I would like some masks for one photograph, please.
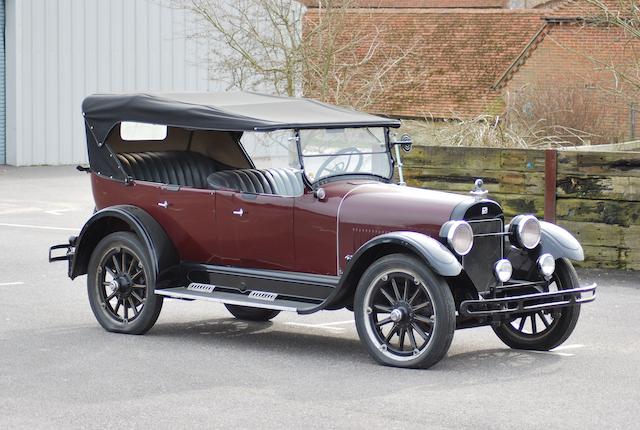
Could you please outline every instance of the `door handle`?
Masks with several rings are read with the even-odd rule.
[[[238,216],[242,217],[244,213],[244,211],[241,207],[240,209],[236,210],[233,211],[233,214]]]
[[[165,201],[157,203],[157,205],[166,209],[168,206],[169,205],[167,201],[165,199]]]

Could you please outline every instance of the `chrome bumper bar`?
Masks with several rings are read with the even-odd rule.
[[[496,315],[502,315],[533,312],[543,310],[556,309],[595,301],[597,284],[594,283],[590,285],[573,289],[550,292],[538,293],[483,300],[468,300],[461,303],[459,312],[461,316],[470,317],[482,317]]]

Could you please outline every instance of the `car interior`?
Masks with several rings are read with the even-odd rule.
[[[299,196],[305,191],[301,171],[289,168],[277,168],[255,169],[239,143],[240,133],[203,130],[190,130],[174,127],[167,127],[165,139],[159,140],[123,140],[119,124],[111,133],[106,142],[114,153],[127,175],[136,180],[203,189],[224,190],[231,190],[244,193],[289,196]]]

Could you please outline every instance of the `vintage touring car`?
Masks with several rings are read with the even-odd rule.
[[[410,139],[395,139],[390,131],[400,125],[399,121],[308,100],[245,93],[90,95],[83,104],[90,168],[90,175],[96,211],[77,236],[49,250],[50,261],[68,260],[68,274],[72,279],[87,273],[89,303],[97,319],[106,330],[140,335],[154,326],[165,298],[221,302],[236,318],[268,321],[284,310],[302,314],[346,308],[353,311],[358,334],[372,357],[382,364],[404,367],[429,367],[445,356],[457,328],[491,325],[499,338],[511,348],[548,350],[564,342],[576,326],[581,304],[595,299],[595,285],[580,286],[570,260],[583,260],[583,250],[575,238],[564,229],[526,214],[514,217],[507,226],[500,205],[487,198],[479,180],[469,196],[403,186],[399,147],[410,150]],[[392,183],[396,166],[400,183]]]

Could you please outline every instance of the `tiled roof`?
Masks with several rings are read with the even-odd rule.
[[[596,20],[603,17],[603,10],[584,0],[552,0],[540,5],[549,8],[548,12],[543,15],[543,19],[550,24],[546,26],[530,40],[526,47],[510,66],[500,77],[493,88],[502,88],[520,68],[532,54],[553,26],[558,23],[568,19],[575,24],[580,22],[584,19],[594,18],[596,24],[600,21]],[[602,4],[611,12],[625,14],[625,6],[628,7],[633,3],[625,3],[625,0],[600,0]],[[598,48],[598,44],[591,41],[591,46],[588,44],[581,48]]]
[[[367,8],[505,8],[505,0],[345,0],[349,2],[349,6]],[[319,4],[319,0],[304,0],[301,2],[310,7],[315,7]]]
[[[383,9],[372,11],[353,11],[353,26],[359,30],[376,27],[385,22],[392,22],[392,29],[383,33],[385,43],[392,45],[415,46],[413,54],[399,66],[417,74],[424,72],[424,79],[396,88],[383,99],[367,109],[372,112],[411,117],[431,117],[438,118],[471,117],[486,113],[499,113],[502,108],[500,93],[491,88],[499,78],[524,49],[528,43],[544,24],[541,18],[547,11],[518,10],[424,9],[406,9],[394,10]]]
[[[552,0],[539,6],[550,9],[549,17],[572,18],[578,17],[585,18],[601,15],[603,10],[585,0]],[[619,12],[624,13],[625,9],[629,8],[632,3],[628,0],[600,0],[601,4],[608,8],[610,12],[617,13]]]

